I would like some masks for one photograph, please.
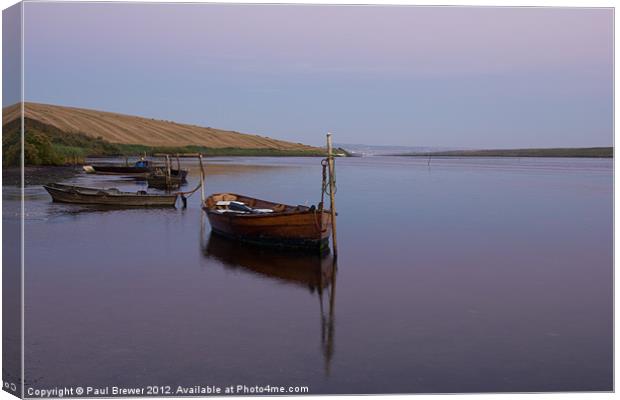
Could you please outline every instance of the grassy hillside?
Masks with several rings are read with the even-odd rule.
[[[609,158],[613,157],[613,147],[592,147],[588,148],[547,148],[513,149],[468,150],[445,151],[439,152],[400,154],[404,156],[441,156],[464,157],[579,157]]]
[[[63,132],[70,133],[81,133],[91,138],[101,138],[109,143],[147,146],[151,148],[158,147],[174,147],[197,146],[212,149],[268,149],[282,151],[318,151],[318,148],[297,143],[288,142],[257,135],[247,134],[208,127],[204,127],[108,112],[27,102],[24,105],[26,118],[58,129]],[[3,125],[8,123],[20,117],[20,105],[17,104],[3,109]]]
[[[113,156],[136,155],[145,153],[149,155],[160,153],[174,154],[201,153],[207,156],[322,156],[326,153],[323,149],[311,150],[295,150],[264,148],[212,148],[194,145],[170,147],[112,143],[100,137],[94,138],[81,132],[65,132],[53,126],[25,117],[25,137],[24,153],[26,165],[61,165],[83,162],[86,157],[101,156]],[[21,127],[19,118],[3,125],[3,166],[19,166],[21,154]]]

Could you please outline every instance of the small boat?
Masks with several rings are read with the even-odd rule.
[[[122,165],[100,164],[95,164],[83,167],[86,172],[93,171],[97,174],[116,175],[124,175],[141,176],[146,177],[148,173],[150,173],[153,167],[151,163],[147,160],[140,160],[132,165]]]
[[[231,238],[247,242],[277,246],[311,249],[316,249],[324,251],[329,249],[329,239],[331,227],[331,215],[329,210],[320,210],[315,207],[285,205],[241,195],[228,193],[220,193],[209,196],[204,202],[202,207],[208,217],[213,232]]]
[[[51,183],[43,186],[55,202],[95,205],[126,206],[147,207],[174,207],[176,202],[177,194],[149,194],[142,190],[135,192],[123,192],[115,188],[105,189],[93,188],[62,184],[55,183]]]
[[[158,167],[148,174],[147,179],[148,186],[159,189],[167,190],[179,188],[183,184],[187,182],[186,178],[188,171],[185,169],[170,169],[170,176],[167,176],[167,172],[165,168]]]

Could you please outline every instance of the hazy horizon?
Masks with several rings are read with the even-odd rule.
[[[613,13],[612,9],[562,8],[252,5],[89,3],[26,3],[24,18],[25,50],[25,100],[128,114],[263,135],[290,141],[321,145],[326,131],[333,131],[338,143],[361,143],[372,145],[462,147],[474,148],[573,147],[611,146],[613,142]]]

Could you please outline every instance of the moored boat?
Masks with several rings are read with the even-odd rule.
[[[158,167],[148,174],[147,179],[148,186],[159,189],[168,190],[179,188],[183,184],[187,182],[186,178],[188,171],[185,169],[171,169],[169,176],[166,169],[162,167]]]
[[[90,173],[104,175],[118,175],[131,176],[137,178],[147,178],[152,174],[157,173],[157,171],[165,169],[165,167],[158,165],[146,160],[141,160],[131,165],[96,164],[82,166],[85,173]],[[171,175],[180,178],[183,182],[186,178],[188,173],[186,169],[171,169]]]
[[[94,188],[54,183],[51,183],[43,186],[55,202],[92,205],[128,206],[143,207],[174,207],[176,202],[177,194],[150,194],[144,191],[130,192],[124,192],[115,188],[105,189]]]
[[[96,174],[119,175],[126,175],[141,176],[146,177],[148,173],[150,173],[153,167],[151,163],[147,160],[140,160],[132,165],[123,165],[101,164],[96,164],[85,166],[89,169],[84,168],[87,172],[92,169]]]
[[[331,216],[329,210],[320,210],[316,207],[294,206],[267,201],[232,193],[218,193],[210,196],[205,200],[202,207],[208,217],[213,232],[230,238],[253,243],[296,248],[315,249],[324,251],[329,249],[329,239],[331,227]]]
[[[206,212],[213,233],[234,239],[251,243],[294,248],[319,250],[320,252],[329,251],[329,240],[331,232],[334,258],[337,257],[335,196],[336,190],[333,149],[331,135],[327,133],[327,158],[321,161],[322,173],[321,199],[317,206],[295,206],[272,202],[234,193],[219,193],[206,197],[204,190],[204,169],[201,155],[199,155],[202,208]],[[324,209],[325,194],[330,196],[330,209]]]

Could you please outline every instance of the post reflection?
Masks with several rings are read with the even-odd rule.
[[[307,254],[280,249],[257,246],[239,242],[211,233],[202,242],[202,252],[208,258],[216,260],[224,267],[258,275],[309,290],[312,295],[316,294],[319,302],[321,337],[321,348],[323,356],[325,374],[329,375],[335,348],[335,295],[337,268],[336,262],[330,254]],[[203,223],[201,230],[201,237],[205,237],[205,228]]]

